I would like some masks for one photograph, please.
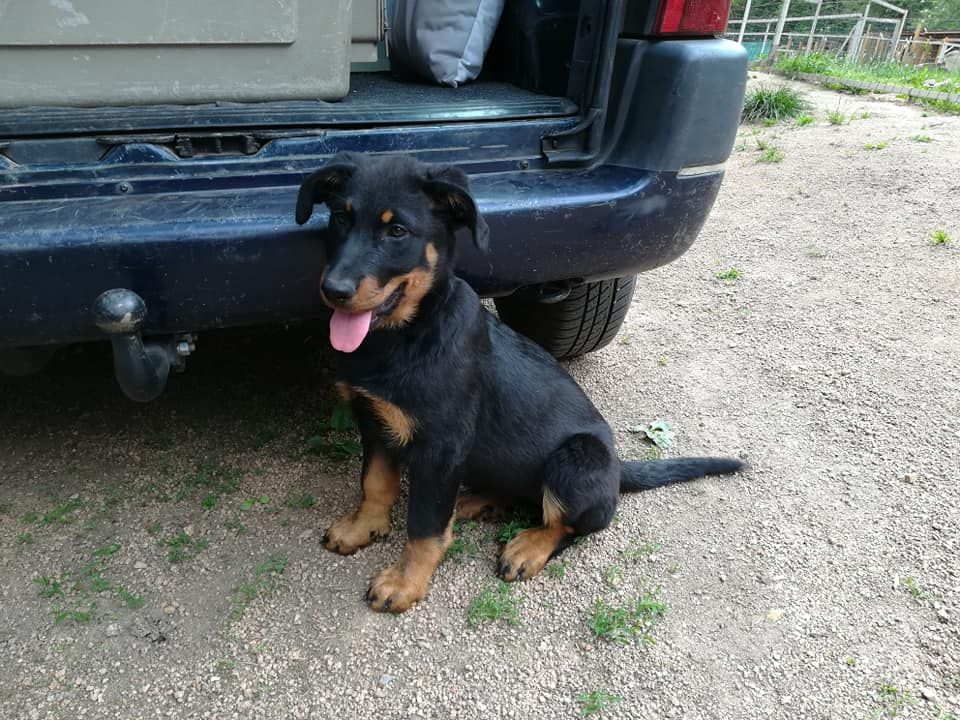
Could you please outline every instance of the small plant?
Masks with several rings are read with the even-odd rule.
[[[520,599],[515,596],[513,586],[499,580],[496,585],[486,588],[473,600],[468,611],[468,624],[475,627],[483,622],[496,621],[502,621],[515,626],[520,624],[519,610],[520,606]]]
[[[797,126],[803,127],[811,125],[815,122],[815,118],[811,115],[807,114],[804,114],[797,117],[796,122]]]
[[[232,671],[237,668],[237,664],[235,660],[227,658],[218,660],[216,664],[216,669],[218,673],[227,673]]]
[[[53,578],[46,576],[42,576],[33,580],[39,586],[38,596],[45,598],[64,597],[63,582],[62,578]]]
[[[224,521],[224,527],[234,532],[237,536],[244,535],[248,532],[247,526],[240,520],[239,515],[236,514]]]
[[[88,624],[92,619],[94,610],[96,609],[96,603],[91,603],[84,607],[76,607],[69,609],[58,606],[54,608],[54,624],[61,624],[69,620],[77,624]]]
[[[515,512],[511,518],[499,528],[495,536],[496,541],[503,545],[508,543],[522,531],[533,525],[533,519],[524,513],[519,512]]]
[[[874,143],[868,143],[864,144],[864,149],[871,150],[881,150],[887,148],[889,143],[886,141],[879,141]]]
[[[804,249],[804,253],[807,257],[820,259],[826,256],[825,252],[819,248],[811,245]]]
[[[32,534],[28,532],[24,532],[19,534],[16,539],[17,544],[22,545],[32,545],[34,542],[34,538]]]
[[[743,277],[743,272],[739,269],[735,267],[732,267],[715,273],[715,277],[720,280],[728,282],[737,281]]]
[[[305,493],[295,496],[289,497],[284,501],[285,507],[296,509],[309,509],[314,507],[316,503],[315,497],[309,493]]]
[[[612,565],[605,568],[602,572],[602,578],[604,583],[611,588],[617,588],[623,583],[624,575],[623,568],[618,565]]]
[[[240,511],[247,512],[253,509],[257,505],[268,505],[270,501],[269,496],[263,495],[258,497],[245,499],[239,506]]]
[[[945,246],[951,244],[951,239],[946,231],[939,229],[932,232],[931,243],[936,246]]]
[[[855,667],[857,664],[857,659],[851,656],[847,656],[844,660],[845,664],[849,667]]]
[[[847,116],[838,109],[827,112],[827,120],[830,125],[841,126],[847,122]]]
[[[145,600],[140,596],[135,595],[122,586],[118,585],[113,588],[114,591],[118,599],[129,609],[139,609],[145,604]]]
[[[202,507],[208,510],[213,509],[224,496],[235,493],[239,488],[242,474],[240,470],[226,464],[217,462],[204,462],[196,465],[194,473],[181,481],[174,498],[178,501],[187,500],[203,490]]]
[[[629,346],[632,342],[632,338],[630,334],[624,333],[619,339],[619,344],[625,346]]]
[[[672,444],[674,437],[674,433],[668,422],[664,420],[655,420],[647,425],[638,425],[628,426],[627,431],[633,433],[642,433],[657,447],[663,449],[668,449]]]
[[[669,362],[669,358],[665,356],[660,356],[657,360],[657,364],[662,367],[663,367],[667,366]]]
[[[649,558],[661,549],[662,545],[658,543],[648,542],[644,542],[639,544],[634,545],[620,553],[620,557],[625,561],[635,562],[641,560]]]
[[[783,86],[775,89],[767,88],[758,88],[750,92],[745,99],[741,118],[743,122],[763,122],[770,121],[774,123],[800,115],[806,109],[807,104],[796,90]]]
[[[179,563],[193,558],[208,547],[209,543],[205,538],[194,539],[183,530],[177,534],[165,540],[164,544],[169,547],[168,558],[171,563]]]
[[[545,570],[547,577],[553,580],[562,580],[565,576],[566,568],[566,564],[564,561],[556,560],[546,566]]]
[[[64,503],[60,503],[54,506],[51,510],[44,514],[41,520],[43,524],[47,525],[55,523],[62,524],[69,524],[73,519],[72,514],[82,506],[82,504],[79,498],[73,497]]]
[[[620,607],[611,606],[597,598],[592,612],[587,621],[588,628],[598,637],[606,641],[622,645],[629,645],[637,636],[646,644],[653,644],[654,640],[650,632],[654,625],[667,612],[667,606],[658,600],[658,590],[642,594],[633,604]]]
[[[907,576],[901,581],[901,585],[906,588],[912,597],[920,601],[924,601],[930,599],[930,594],[923,589],[913,576]]]
[[[284,555],[274,554],[256,567],[252,579],[237,586],[234,590],[232,617],[236,620],[241,618],[250,604],[261,594],[274,592],[279,586],[288,561]]]
[[[878,688],[876,698],[879,706],[874,714],[874,718],[881,719],[882,718],[887,719],[896,718],[906,706],[914,704],[916,701],[912,694],[906,691],[901,690],[888,682],[884,682]]]
[[[922,143],[929,143],[933,142],[933,138],[927,135],[923,134],[916,135],[912,135],[910,139],[915,142]]]
[[[452,560],[456,562],[462,562],[467,558],[474,558],[478,555],[479,547],[475,541],[457,536],[452,542],[445,553],[444,560]]]
[[[621,701],[621,697],[602,689],[595,690],[583,693],[578,696],[578,700],[581,705],[580,716],[584,717],[602,712],[605,709]]]

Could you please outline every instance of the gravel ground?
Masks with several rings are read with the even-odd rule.
[[[624,498],[614,527],[568,550],[553,571],[515,587],[520,623],[468,623],[468,606],[493,580],[497,524],[465,529],[463,557],[443,563],[426,600],[401,617],[374,614],[361,600],[368,579],[398,554],[402,532],[347,559],[320,549],[322,530],[357,500],[357,459],[334,457],[339,439],[322,428],[333,398],[323,332],[311,327],[205,335],[186,375],[175,377],[163,399],[143,408],[123,401],[108,372],[106,346],[71,349],[41,376],[0,383],[0,718],[565,718],[581,712],[580,693],[602,689],[622,698],[604,712],[610,718],[953,718],[960,715],[960,191],[960,117],[925,116],[919,108],[798,85],[815,105],[815,125],[743,129],[716,210],[694,248],[676,263],[643,276],[623,334],[612,346],[568,366],[616,429],[623,456],[642,457],[650,450],[629,427],[662,417],[678,434],[669,454],[732,453],[750,458],[752,471]],[[594,638],[586,622],[596,599],[618,606],[656,589],[669,609],[648,631],[652,643],[613,644]],[[757,136],[782,150],[782,163],[760,163]],[[838,106],[854,121],[831,127],[824,117]],[[935,248],[930,233],[941,227],[954,245]],[[722,281],[715,273],[739,268],[741,279]]]

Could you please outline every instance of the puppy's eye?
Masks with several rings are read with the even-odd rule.
[[[406,228],[401,225],[397,224],[393,224],[388,227],[387,233],[390,237],[397,238],[401,238],[409,234],[409,232]]]
[[[349,217],[346,212],[341,211],[337,211],[332,214],[332,218],[334,222],[338,225],[342,226],[346,226],[349,222]]]

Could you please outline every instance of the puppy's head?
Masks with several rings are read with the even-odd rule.
[[[422,300],[436,283],[452,274],[452,255],[455,230],[468,227],[479,250],[486,250],[488,231],[471,195],[467,175],[455,166],[422,164],[406,156],[374,157],[344,153],[334,157],[326,166],[310,175],[300,187],[296,210],[296,223],[305,224],[319,202],[327,205],[331,214],[326,239],[326,262],[321,277],[321,294],[324,302],[334,310],[331,326],[331,342],[337,350],[350,353],[359,346],[368,332],[384,327],[399,327],[414,319]]]

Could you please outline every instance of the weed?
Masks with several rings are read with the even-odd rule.
[[[171,563],[178,563],[186,560],[191,559],[208,547],[209,543],[205,538],[195,539],[182,530],[178,534],[166,539],[163,543],[169,547],[168,558]]]
[[[555,580],[560,580],[565,577],[566,567],[566,562],[559,560],[555,560],[546,566],[545,571],[548,578]]]
[[[920,143],[929,143],[933,142],[933,138],[927,135],[923,134],[919,134],[917,135],[911,136],[910,140]]]
[[[827,112],[827,119],[830,125],[839,126],[847,122],[847,116],[838,108],[834,110]]]
[[[951,239],[946,231],[940,229],[933,231],[931,238],[932,244],[938,246],[945,246],[951,244]]]
[[[239,508],[241,512],[247,512],[253,509],[257,505],[265,505],[269,504],[270,500],[269,496],[264,495],[256,498],[247,498],[240,504]]]
[[[931,109],[947,114],[956,115],[960,114],[960,103],[958,103],[947,100],[921,99],[920,103],[924,108]]]
[[[621,701],[621,697],[602,689],[598,689],[580,694],[577,699],[581,704],[580,716],[584,717],[601,712],[608,707]]]
[[[888,719],[897,717],[906,706],[914,704],[916,701],[912,694],[906,691],[901,690],[890,683],[884,682],[878,687],[877,692],[876,699],[879,706],[874,713],[873,717],[877,719]]]
[[[241,474],[241,470],[220,462],[204,462],[196,465],[194,473],[190,476],[180,481],[179,487],[175,495],[176,501],[182,501],[194,496],[200,491],[204,491],[202,506],[208,510],[214,508],[224,496],[235,493],[239,489]]]
[[[70,620],[78,624],[88,624],[92,619],[94,610],[96,609],[96,603],[90,603],[89,605],[67,609],[60,606],[56,606],[53,611],[55,624],[61,624],[66,621]]]
[[[245,535],[248,531],[247,526],[240,520],[238,515],[236,514],[224,521],[224,527],[232,531],[237,535]]]
[[[55,523],[64,524],[70,523],[73,519],[72,514],[83,505],[79,498],[73,497],[63,503],[59,503],[42,516],[41,520],[43,524],[47,525]]]
[[[849,667],[855,667],[857,664],[857,659],[852,656],[847,656],[844,660],[845,664]]]
[[[216,669],[218,673],[227,673],[232,671],[237,668],[237,663],[233,660],[228,658],[226,659],[222,659],[217,661],[216,665]]]
[[[473,600],[468,611],[468,624],[475,627],[482,622],[499,620],[515,626],[520,624],[519,610],[521,600],[514,595],[514,590],[512,586],[502,581],[498,581],[496,585],[486,588]]]
[[[778,70],[787,73],[809,73],[847,79],[877,82],[904,87],[924,88],[930,80],[940,84],[938,90],[950,93],[960,92],[960,80],[956,73],[930,67],[905,65],[897,62],[878,62],[861,64],[853,61],[848,61],[829,53],[817,52],[813,53],[802,53],[778,59],[776,66]]]
[[[774,89],[768,88],[759,88],[750,92],[745,99],[741,118],[742,122],[765,122],[770,121],[774,123],[800,115],[806,109],[807,104],[796,90],[785,86]]]
[[[619,340],[619,344],[625,346],[629,346],[632,342],[632,338],[630,334],[624,333]]]
[[[811,258],[817,258],[817,259],[825,257],[826,253],[818,247],[811,245],[804,249],[804,255]]]
[[[294,509],[309,509],[315,506],[316,500],[312,494],[308,493],[304,493],[296,496],[290,496],[285,499],[284,504],[286,507]]]
[[[461,562],[466,558],[475,558],[479,551],[479,546],[475,541],[457,536],[452,542],[445,553],[444,560],[453,560],[457,562]]]
[[[307,452],[316,455],[323,455],[331,459],[338,460],[344,460],[362,455],[362,447],[360,443],[354,439],[338,440],[336,439],[332,440],[327,437],[320,435],[313,435],[307,439]]]
[[[279,586],[288,561],[286,557],[280,554],[273,554],[256,567],[252,579],[237,586],[234,590],[232,616],[236,621],[241,618],[250,604],[261,594],[275,592]]]
[[[907,576],[902,579],[900,584],[907,589],[912,597],[920,601],[924,601],[930,599],[930,594],[923,589],[913,576]]]
[[[39,587],[38,596],[45,598],[64,597],[63,583],[63,579],[59,578],[53,578],[46,576],[42,576],[33,580]]]
[[[495,536],[497,542],[504,545],[508,543],[522,531],[533,525],[533,519],[527,514],[520,512],[514,512],[513,516],[505,523],[500,527]]]
[[[658,599],[658,590],[642,594],[632,605],[616,607],[607,604],[601,599],[597,599],[592,612],[587,621],[587,626],[600,639],[621,645],[629,645],[637,636],[646,644],[653,644],[654,640],[650,632],[655,624],[667,611],[667,606]]]
[[[881,150],[887,148],[889,143],[886,141],[879,141],[874,143],[868,143],[864,144],[864,149],[871,150]]]
[[[622,584],[624,577],[623,568],[618,565],[612,565],[605,568],[604,569],[601,574],[603,581],[609,588],[617,588]]]
[[[740,280],[743,276],[743,272],[739,269],[735,267],[732,267],[715,273],[715,277],[720,280],[730,282]]]
[[[154,522],[146,528],[148,535],[154,536],[160,533],[162,529],[162,525],[158,522]]]
[[[21,522],[28,525],[35,524],[40,521],[40,516],[38,512],[34,511],[30,511],[21,516]]]
[[[807,114],[804,114],[797,117],[796,122],[797,125],[803,127],[811,125],[815,122],[815,118],[811,115]]]
[[[661,549],[662,545],[658,543],[648,542],[644,542],[639,544],[634,545],[620,553],[621,560],[634,562],[649,558]]]
[[[16,539],[17,544],[24,545],[32,545],[34,542],[34,538],[32,534],[28,532],[24,532],[19,534]]]
[[[772,145],[763,149],[757,161],[763,163],[777,164],[783,161],[784,155],[780,149]]]
[[[135,595],[122,586],[118,585],[113,588],[116,595],[127,609],[139,609],[145,604],[145,600],[140,596]]]

